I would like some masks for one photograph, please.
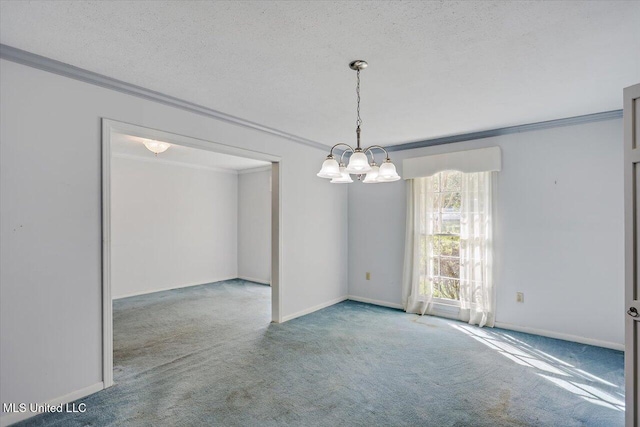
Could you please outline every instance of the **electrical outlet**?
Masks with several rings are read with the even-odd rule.
[[[371,273],[370,272],[366,272],[366,280],[370,280],[371,276]]]
[[[516,302],[520,303],[524,303],[524,294],[521,292],[517,292],[516,295]]]

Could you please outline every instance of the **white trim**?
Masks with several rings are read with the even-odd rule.
[[[358,296],[350,295],[347,298],[350,300],[369,304],[386,307],[403,310],[402,304],[392,303],[384,301],[367,298],[362,297]]]
[[[432,301],[433,305],[441,306],[453,309],[455,309],[459,310],[461,306],[461,304],[459,300],[453,300],[444,298],[434,297],[433,296]]]
[[[247,276],[238,276],[237,278],[239,279],[257,283],[265,285],[271,285],[271,282],[268,280],[261,279],[249,277]]]
[[[433,307],[430,313],[426,314],[429,315],[455,320],[461,321],[460,316],[460,307],[458,306],[448,304],[444,304],[436,302],[433,302]]]
[[[274,162],[272,164],[271,176],[270,180],[271,184],[271,285],[272,289],[271,296],[271,314],[272,322],[279,323],[283,322],[282,315],[283,295],[286,284],[284,284],[282,278],[283,242],[284,227],[282,226],[283,222],[282,195],[283,182],[282,177],[282,162]]]
[[[638,293],[640,262],[639,244],[640,236],[638,217],[640,213],[639,204],[637,175],[640,164],[640,83],[623,89],[624,118],[623,120],[624,142],[623,163],[624,215],[624,306],[617,309],[630,310],[640,308],[640,303]],[[625,363],[624,367],[625,385],[625,418],[627,426],[637,426],[640,416],[640,390],[638,381],[640,352],[639,343],[638,319],[633,316],[633,312],[626,311],[625,322]]]
[[[111,284],[111,167],[111,135],[114,123],[108,120],[103,119],[102,122],[102,313],[103,351],[103,381],[104,389],[113,386],[113,318]]]
[[[501,150],[499,146],[485,148],[450,152],[446,153],[426,156],[409,158],[403,160],[403,164],[402,175],[405,180],[408,179],[427,177],[446,170],[454,170],[466,173],[501,171]]]
[[[133,136],[145,139],[159,139],[172,144],[199,149],[246,158],[270,162],[279,162],[281,159],[277,156],[262,152],[245,149],[210,140],[205,140],[161,130],[154,129],[106,118],[103,118],[103,123],[111,127],[112,132]]]
[[[229,276],[229,277],[207,281],[206,282],[188,283],[187,284],[171,286],[163,288],[148,290],[141,291],[129,293],[121,296],[114,296],[113,299],[114,301],[135,296],[151,294],[159,292],[169,291],[170,290],[181,289],[189,287],[200,286],[231,280],[238,278],[237,276]]]
[[[394,151],[407,150],[473,140],[519,133],[535,131],[560,127],[577,125],[607,120],[620,119],[623,115],[623,110],[608,111],[545,121],[519,125],[509,127],[492,129],[442,137],[387,146],[386,149],[390,152]]]
[[[113,153],[112,157],[149,163],[162,164],[182,167],[205,170],[222,173],[238,175],[239,171],[232,169],[213,166],[202,165],[171,160],[155,157],[152,158],[122,153]]]
[[[66,404],[85,397],[102,390],[105,388],[103,382],[99,382],[92,385],[65,395],[54,398],[44,403],[46,405],[56,406],[62,404]],[[21,412],[19,413],[7,413],[0,417],[0,427],[5,427],[10,425],[30,418],[40,414],[41,413]],[[2,402],[6,404],[11,402]]]
[[[237,117],[202,106],[158,92],[115,79],[23,50],[6,45],[0,43],[0,58],[37,69],[71,78],[80,81],[156,102],[248,128],[282,137],[311,147],[326,151],[330,146]],[[387,151],[399,151],[458,142],[539,130],[622,118],[623,110],[608,111],[584,115],[487,130],[392,145],[387,146]]]
[[[432,312],[428,315],[433,315],[450,319],[459,320],[460,307],[453,305],[434,302]],[[349,295],[348,298],[350,300],[374,305],[404,310],[403,304],[394,303],[362,297],[359,296]]]
[[[348,299],[348,296],[343,296],[317,305],[309,308],[290,315],[284,316],[282,318],[282,322],[284,322],[297,318],[328,307],[344,301]]]
[[[624,351],[624,344],[616,343],[567,334],[551,331],[515,325],[496,321],[495,328],[510,330],[557,339],[617,350]],[[459,314],[460,308],[456,306],[436,303],[435,302],[433,310],[429,315],[451,319],[460,321]],[[350,300],[386,307],[403,309],[402,304],[393,303],[356,296],[350,295],[346,298]]]
[[[267,166],[262,166],[246,169],[239,170],[236,172],[240,175],[254,173],[266,171],[270,171],[272,169],[272,165],[265,165]]]
[[[498,328],[516,331],[557,339],[595,346],[613,349],[616,350],[624,351],[624,344],[605,341],[594,339],[568,334],[545,330],[521,326],[500,322],[495,322],[495,327]]]

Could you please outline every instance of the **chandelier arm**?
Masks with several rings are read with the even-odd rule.
[[[367,152],[367,151],[371,152],[372,157],[373,159],[373,149],[376,148],[381,150],[385,153],[386,159],[384,160],[389,160],[389,156],[387,151],[384,147],[377,145],[373,145],[367,148],[363,151]]]
[[[369,148],[371,147],[367,148],[364,151],[365,155],[368,151],[371,156],[371,163],[374,164],[375,164],[375,159],[373,151]]]
[[[349,147],[347,148],[353,152],[354,150],[351,146],[345,143],[337,143],[331,148],[330,152],[330,156],[333,157],[333,152],[336,147],[340,146],[344,146]]]
[[[340,159],[340,163],[345,163],[343,162],[344,158],[344,155],[348,152],[350,151],[352,153],[354,152],[352,148],[350,146],[349,149],[345,149],[342,153]]]

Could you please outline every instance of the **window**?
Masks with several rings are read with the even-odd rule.
[[[501,153],[498,146],[483,149],[462,151],[408,159],[403,160],[403,175],[408,182],[407,215],[403,280],[403,308],[409,313],[454,315],[464,321],[481,326],[493,326],[495,290],[493,279],[493,251],[494,189],[497,184],[497,172],[501,170]]]
[[[422,229],[421,238],[422,249],[420,253],[421,258],[420,294],[430,294],[435,298],[442,299],[451,304],[457,304],[460,298],[460,228],[462,189],[462,173],[455,171],[444,171],[424,179],[426,180],[425,191],[431,194],[424,198],[425,202],[430,204]]]

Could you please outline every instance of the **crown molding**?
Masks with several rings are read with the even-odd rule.
[[[623,110],[608,111],[566,118],[520,125],[483,131],[469,133],[437,138],[386,146],[387,151],[399,151],[426,147],[479,139],[540,130],[588,123],[616,119],[622,118],[623,114]]]
[[[6,45],[0,43],[0,58],[17,63],[77,80],[166,105],[236,125],[283,138],[314,148],[325,151],[330,147],[321,143],[247,120],[187,101],[109,77],[55,60]]]
[[[320,150],[327,151],[330,147],[324,144],[215,110],[152,90],[118,80],[55,60],[6,45],[0,43],[0,58],[102,87],[156,102],[229,123],[287,139]],[[514,126],[449,136],[385,146],[388,151],[392,152],[499,136],[505,135],[587,123],[622,118],[622,109],[603,112]]]

